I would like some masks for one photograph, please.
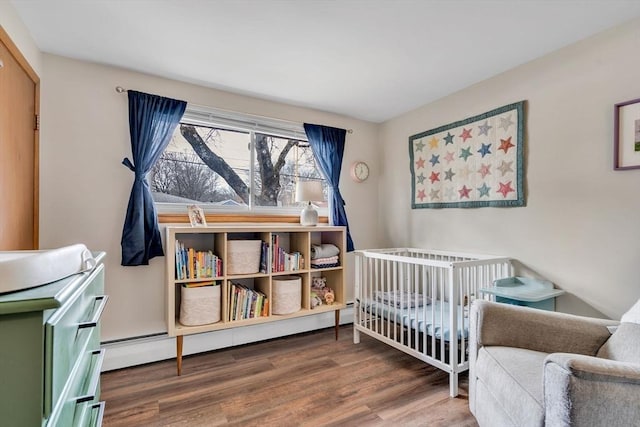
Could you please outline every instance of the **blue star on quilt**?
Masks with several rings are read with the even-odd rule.
[[[463,158],[466,162],[468,158],[468,157],[473,155],[470,150],[471,150],[471,147],[469,147],[461,149],[461,152],[459,158]]]
[[[483,159],[487,154],[491,154],[490,148],[492,144],[490,143],[488,144],[482,144],[481,148],[478,151],[482,156]]]
[[[433,166],[434,166],[439,163],[440,163],[439,158],[441,156],[433,154],[430,160],[429,161],[432,165]]]
[[[452,144],[453,144],[453,141],[454,135],[452,135],[449,131],[446,136],[443,138],[445,141],[445,145]]]
[[[477,189],[479,192],[479,198],[483,197],[481,196],[485,196],[489,197],[489,192],[491,188],[492,187],[488,187],[486,183],[483,183],[483,185]]]

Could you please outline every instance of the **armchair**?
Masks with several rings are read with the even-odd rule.
[[[599,319],[578,316],[486,301],[476,300],[473,304],[470,317],[469,374],[469,405],[480,426],[625,426],[640,424],[640,324],[630,322]],[[616,327],[615,333],[611,334],[608,327]]]

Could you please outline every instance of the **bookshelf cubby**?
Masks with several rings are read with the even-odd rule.
[[[166,227],[167,327],[169,336],[176,338],[176,362],[178,376],[182,371],[183,336],[193,334],[202,333],[318,314],[333,311],[335,315],[335,332],[337,340],[340,310],[346,307],[344,269],[346,243],[345,228],[336,226],[306,226],[286,224],[220,224],[203,227],[173,226]],[[187,326],[180,323],[181,286],[191,286],[212,281],[221,287],[220,309],[221,317],[219,322],[192,326]],[[266,250],[258,271],[247,274],[230,274],[227,268],[230,254],[229,242],[236,240],[261,240]],[[280,316],[272,313],[273,277],[294,275],[301,277],[301,310]],[[196,252],[211,253],[221,260],[221,268],[216,277],[210,277],[206,274],[194,275],[177,274],[183,261],[176,254],[176,249],[185,249],[185,264],[197,257]],[[326,277],[328,286],[335,293],[335,302],[330,305],[324,304],[312,309],[310,300],[312,277]],[[339,249],[337,266],[313,268],[311,262],[312,245],[333,244]],[[253,301],[238,300],[237,294],[243,292],[253,296]],[[192,249],[191,256],[186,255]],[[200,271],[206,273],[206,268]]]

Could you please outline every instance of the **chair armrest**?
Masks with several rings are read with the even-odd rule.
[[[481,300],[475,300],[472,306],[471,315],[471,334],[475,336],[475,346],[505,346],[522,348],[549,353],[573,353],[589,355],[595,355],[598,350],[611,335],[607,326],[620,324],[616,321],[579,316],[524,307],[498,303]]]
[[[575,354],[554,353],[545,358],[544,372],[545,425],[557,426],[590,425],[635,425],[640,417],[640,365]]]

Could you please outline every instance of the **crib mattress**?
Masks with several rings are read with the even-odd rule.
[[[435,336],[436,339],[443,339],[449,342],[451,334],[449,325],[450,323],[449,319],[450,305],[439,301],[435,301],[429,304],[416,307],[401,308],[375,301],[363,305],[367,311],[372,314],[411,329],[418,329],[421,333],[425,333],[430,336]],[[457,306],[458,310],[458,328],[457,339],[468,339],[469,320],[466,308],[462,306]],[[460,312],[463,312],[463,323],[461,326]]]

